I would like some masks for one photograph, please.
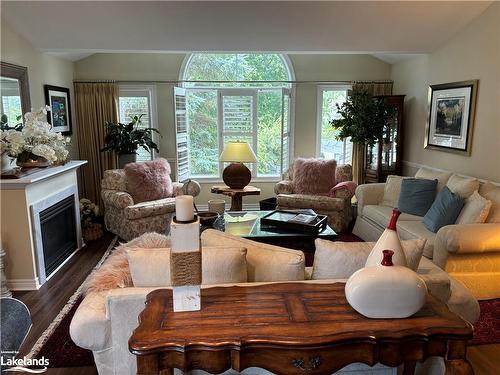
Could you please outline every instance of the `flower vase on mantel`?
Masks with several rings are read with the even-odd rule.
[[[382,234],[370,253],[366,262],[365,267],[379,265],[383,258],[383,251],[386,249],[392,250],[394,253],[392,257],[392,262],[396,265],[407,267],[408,263],[400,241],[396,226],[397,221],[401,213],[396,207],[393,211],[389,224]]]
[[[425,303],[427,294],[427,288],[425,283],[417,274],[417,273],[406,267],[394,265],[392,260],[394,253],[392,250],[383,250],[383,259],[378,265],[366,267],[355,272],[348,280],[345,287],[345,291],[346,299],[354,310],[363,315],[369,318],[405,318],[414,314],[420,310]]]
[[[38,156],[32,153],[25,151],[18,155],[16,163],[17,165],[18,166],[22,168],[42,168],[47,167],[51,165],[51,162],[45,158],[41,156]]]

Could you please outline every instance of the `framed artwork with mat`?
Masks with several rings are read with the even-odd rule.
[[[48,121],[52,126],[54,131],[59,132],[66,136],[72,134],[71,112],[70,95],[69,88],[48,85],[44,85],[44,88],[46,104],[52,109],[47,115]]]
[[[429,87],[428,101],[429,99],[429,114],[426,129],[425,143],[424,148],[455,153],[470,156],[471,152],[472,140],[478,83],[478,80],[465,81],[433,85]]]

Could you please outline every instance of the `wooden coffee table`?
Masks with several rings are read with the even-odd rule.
[[[380,363],[393,367],[404,364],[404,374],[413,374],[416,362],[432,356],[444,357],[447,374],[468,375],[474,373],[466,358],[467,341],[472,338],[472,326],[454,314],[442,303],[430,295],[425,306],[415,315],[406,319],[368,319],[354,311],[346,301],[344,293],[345,284],[280,283],[243,287],[222,287],[202,289],[201,311],[172,313],[172,291],[163,289],[154,291],[148,295],[145,310],[140,314],[139,325],[129,340],[130,351],[137,355],[138,375],[169,374],[173,367],[186,371],[200,369],[213,373],[220,373],[231,368],[238,371],[251,367],[261,367],[277,374],[330,374],[354,362],[362,362],[371,365]]]

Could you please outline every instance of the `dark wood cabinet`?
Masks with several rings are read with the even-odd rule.
[[[385,182],[389,174],[401,175],[401,161],[403,149],[404,110],[404,99],[405,95],[393,95],[391,96],[383,96],[385,103],[394,108],[394,115],[391,117],[389,125],[381,140],[376,144],[372,146],[367,146],[365,157],[365,183]]]

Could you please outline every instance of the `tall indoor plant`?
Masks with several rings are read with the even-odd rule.
[[[337,107],[339,118],[330,121],[331,126],[338,131],[336,138],[342,140],[349,138],[356,147],[372,146],[382,140],[389,127],[391,117],[394,115],[394,109],[387,105],[383,97],[375,97],[371,95],[366,91],[358,90],[354,90],[343,104]],[[364,158],[359,158],[354,162],[358,165],[353,165],[354,169],[360,171],[364,169]],[[362,181],[357,182],[362,184]]]
[[[153,133],[161,134],[154,128],[146,128],[140,127],[142,115],[131,116],[131,122],[127,124],[107,122],[105,125],[106,131],[106,135],[104,139],[105,145],[106,145],[101,151],[115,152],[118,156],[118,162],[119,168],[123,168],[125,164],[136,161],[136,157],[138,148],[141,147],[150,152],[153,150],[159,151],[157,144],[152,139]]]

